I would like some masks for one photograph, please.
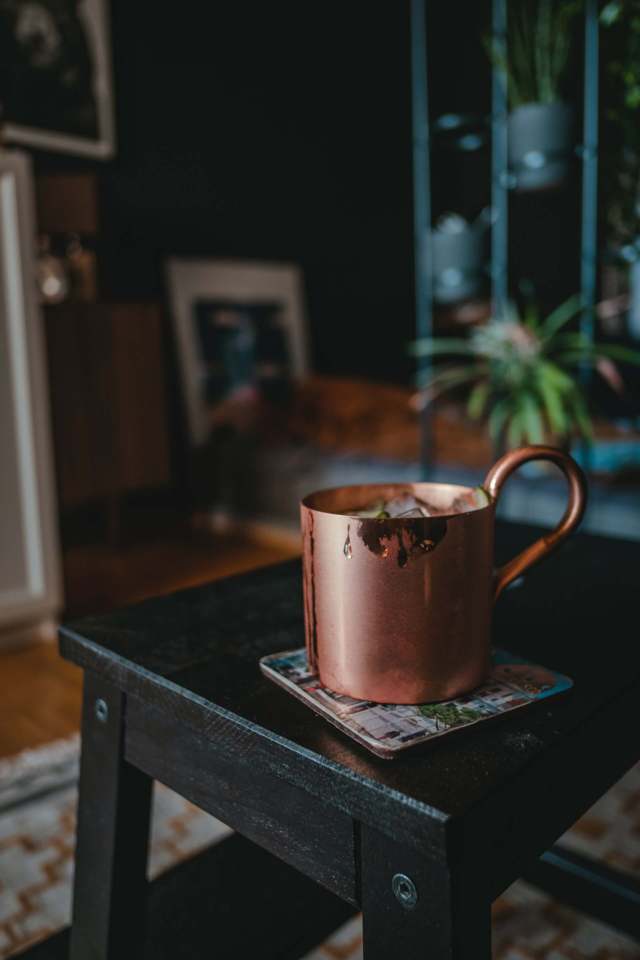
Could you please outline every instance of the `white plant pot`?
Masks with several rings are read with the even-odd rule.
[[[511,171],[515,178],[515,188],[520,191],[532,191],[550,188],[561,183],[567,177],[573,145],[573,109],[562,101],[549,104],[532,103],[519,106],[508,117],[508,152]]]
[[[483,232],[475,224],[468,224],[465,228],[457,232],[446,232],[435,229],[431,231],[433,284],[433,294],[435,302],[443,304],[451,304],[474,297],[480,292],[482,284],[483,254]]]
[[[628,324],[628,334],[636,341],[640,340],[640,259],[633,261],[629,268],[629,301]]]

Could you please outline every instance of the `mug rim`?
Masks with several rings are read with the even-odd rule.
[[[487,504],[451,513],[437,513],[427,517],[395,517],[385,518],[385,523],[396,523],[405,524],[409,522],[426,521],[433,519],[441,519],[452,520],[459,517],[481,513],[495,506],[496,498],[491,495],[483,484],[472,486],[447,482],[407,481],[405,482],[386,482],[341,485],[315,490],[305,495],[300,501],[300,507],[321,515],[338,517],[349,520],[365,521],[369,520],[378,521],[376,517],[363,517],[345,512],[325,509],[313,505],[312,500],[318,496],[335,493],[339,491],[388,490],[395,487],[399,492],[411,491],[415,493],[417,488],[447,488],[460,494],[470,493],[476,490],[481,490],[487,498]]]

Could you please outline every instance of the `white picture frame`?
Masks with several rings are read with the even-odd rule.
[[[193,317],[194,305],[199,300],[221,300],[246,304],[259,304],[268,301],[278,302],[282,309],[282,322],[286,335],[293,379],[301,379],[308,371],[308,348],[302,272],[297,264],[210,259],[193,259],[171,258],[166,265],[170,303],[178,347],[180,370],[191,441],[196,448],[206,443],[210,429],[206,403],[202,398],[201,386],[204,370],[204,361],[200,351]]]
[[[104,160],[114,156],[116,146],[110,28],[107,0],[80,0],[77,8],[78,16],[82,23],[93,66],[93,92],[97,117],[98,134],[97,138],[69,134],[61,130],[32,126],[9,113],[2,116],[2,137],[6,143],[22,145],[39,149]],[[37,7],[39,3],[30,3],[31,8]],[[0,89],[0,103],[3,93]],[[13,0],[16,5],[21,1]]]
[[[0,628],[14,630],[27,623],[41,623],[55,618],[62,604],[62,595],[55,487],[43,329],[35,282],[36,236],[32,177],[29,157],[25,153],[0,151],[0,448],[3,452],[0,485]]]

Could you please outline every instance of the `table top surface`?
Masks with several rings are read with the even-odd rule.
[[[378,759],[343,735],[261,674],[257,662],[262,655],[304,645],[300,562],[292,561],[153,600],[101,616],[92,616],[60,628],[62,655],[106,677],[134,696],[154,702],[154,690],[163,692],[158,701],[174,712],[178,703],[189,704],[188,723],[206,738],[212,712],[242,726],[246,734],[277,746],[285,765],[287,756],[304,765],[308,778],[317,774],[358,791],[405,806],[414,813],[441,820],[456,818],[491,797],[534,761],[539,760],[630,691],[640,690],[640,646],[638,634],[638,566],[640,546],[633,542],[578,534],[501,598],[494,614],[494,643],[573,677],[573,691],[443,739],[392,761]],[[497,560],[504,561],[541,532],[518,524],[497,524]],[[607,745],[593,743],[594,756]],[[621,736],[634,737],[632,729],[619,731]]]

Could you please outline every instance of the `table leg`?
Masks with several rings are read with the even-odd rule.
[[[141,956],[146,910],[146,871],[152,780],[124,760],[125,696],[120,690],[86,670],[84,681],[82,744],[70,960],[110,960]]]
[[[447,863],[435,863],[411,848],[403,847],[364,824],[361,829],[361,895],[363,915],[364,960],[387,960],[393,956],[411,960],[491,960],[491,928],[490,905],[479,890],[463,892],[464,885]]]

